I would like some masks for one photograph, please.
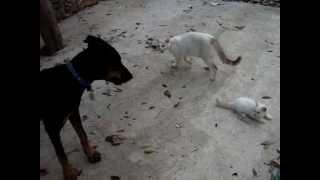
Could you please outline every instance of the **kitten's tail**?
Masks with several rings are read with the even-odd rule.
[[[231,105],[231,104],[224,102],[220,101],[218,97],[216,100],[216,106],[221,108],[228,109],[233,109]]]
[[[234,65],[232,66],[239,64],[242,58],[241,56],[238,56],[236,60],[230,60],[226,55],[223,50],[223,49],[220,44],[218,40],[214,38],[211,38],[211,43],[214,47],[218,54],[218,55],[223,63],[231,65]]]

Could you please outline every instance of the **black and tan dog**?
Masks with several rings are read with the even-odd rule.
[[[121,62],[121,58],[118,52],[106,42],[100,38],[89,35],[84,42],[88,43],[88,48],[85,49],[73,58],[71,62],[48,69],[44,70],[40,72],[40,120],[43,120],[45,128],[54,147],[59,160],[62,166],[65,180],[76,180],[80,173],[79,171],[72,167],[68,160],[61,141],[60,132],[65,123],[67,118],[69,119],[76,132],[80,139],[84,151],[90,163],[95,163],[101,161],[101,155],[94,148],[90,146],[87,136],[83,128],[79,112],[79,108],[81,97],[85,89],[89,89],[92,82],[96,80],[103,80],[111,82],[117,85],[127,82],[133,78],[132,74],[128,70]]]

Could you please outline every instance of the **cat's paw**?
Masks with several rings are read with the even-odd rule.
[[[210,77],[210,81],[214,82],[216,79],[216,77]]]
[[[178,69],[178,67],[176,63],[172,63],[171,66],[172,69]]]

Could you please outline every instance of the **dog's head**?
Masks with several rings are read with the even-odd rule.
[[[84,50],[86,53],[88,59],[86,59],[87,63],[86,64],[90,69],[90,73],[93,74],[95,80],[103,80],[111,82],[117,85],[124,83],[134,78],[127,68],[123,65],[121,61],[121,57],[115,48],[114,48],[105,41],[99,37],[94,36],[90,35],[83,41],[88,44],[88,48]]]

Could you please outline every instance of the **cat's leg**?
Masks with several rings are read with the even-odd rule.
[[[263,124],[265,123],[262,119],[261,117],[254,115],[247,115],[248,118],[256,122]]]
[[[240,120],[244,121],[247,117],[247,115],[243,113],[239,113],[235,112],[238,114]]]
[[[174,61],[171,65],[172,68],[177,69],[180,65],[181,67],[181,64],[183,57],[175,57],[175,63]]]
[[[192,57],[185,56],[184,59],[184,60],[190,67],[192,65],[191,58]]]

